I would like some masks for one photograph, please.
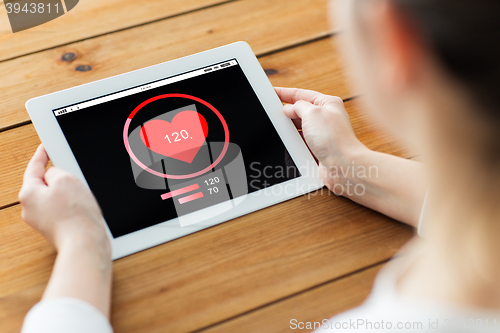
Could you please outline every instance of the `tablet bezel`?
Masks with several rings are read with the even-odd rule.
[[[236,59],[292,158],[301,172],[302,176],[260,191],[249,194],[244,201],[225,213],[197,224],[181,227],[177,218],[113,239],[108,224],[104,223],[111,241],[113,259],[117,259],[238,217],[252,212],[316,190],[324,186],[319,176],[317,164],[291,121],[282,113],[282,105],[269,80],[249,45],[243,41],[141,69],[31,99],[25,105],[38,134],[53,164],[73,174],[89,186],[54,115],[53,110],[105,95],[201,68],[232,59]],[[273,193],[273,187],[285,185],[287,189],[292,188],[291,192]],[[213,206],[205,209],[217,209]]]

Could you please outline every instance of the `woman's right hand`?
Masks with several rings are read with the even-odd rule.
[[[332,172],[332,167],[336,170],[346,170],[351,164],[353,155],[369,150],[356,138],[342,99],[338,97],[326,95],[314,91],[291,88],[274,88],[283,103],[289,103],[284,106],[284,113],[291,118],[298,129],[302,129],[303,137],[309,148],[320,164],[320,175],[324,183],[331,191],[335,192],[335,185],[346,183],[342,172]]]

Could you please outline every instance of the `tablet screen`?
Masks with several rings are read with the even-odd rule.
[[[287,181],[301,175],[235,58],[230,60],[111,94],[53,110],[54,115],[91,189],[98,201],[113,237],[119,237],[178,217],[181,225],[197,212],[209,217],[234,207],[249,194]],[[190,224],[201,220],[190,219]]]

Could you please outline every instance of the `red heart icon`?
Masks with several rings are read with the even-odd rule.
[[[158,119],[152,120],[143,125],[140,135],[143,142],[148,148],[157,153],[166,156],[189,163],[191,163],[205,141],[208,133],[208,126],[204,117],[196,111],[187,110],[181,112],[174,116],[171,122]]]

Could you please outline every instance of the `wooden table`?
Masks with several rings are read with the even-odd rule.
[[[251,45],[274,85],[304,87],[343,97],[358,137],[370,148],[408,158],[413,157],[384,133],[378,131],[372,121],[361,113],[357,93],[348,87],[343,68],[334,47],[338,32],[328,24],[326,0],[153,0],[143,1],[121,0],[83,0],[71,12],[51,22],[24,32],[12,34],[1,1],[0,13],[0,332],[18,332],[25,314],[40,298],[48,280],[55,257],[55,250],[21,220],[17,195],[27,162],[40,142],[23,105],[29,98],[162,62],[239,40],[245,40]],[[410,228],[343,198],[324,191],[318,195],[300,197],[116,261],[114,267],[113,307],[111,320],[116,332],[169,332],[192,331],[215,332],[275,332],[290,331],[290,320],[319,321],[360,304],[369,292],[376,272],[413,234]]]

